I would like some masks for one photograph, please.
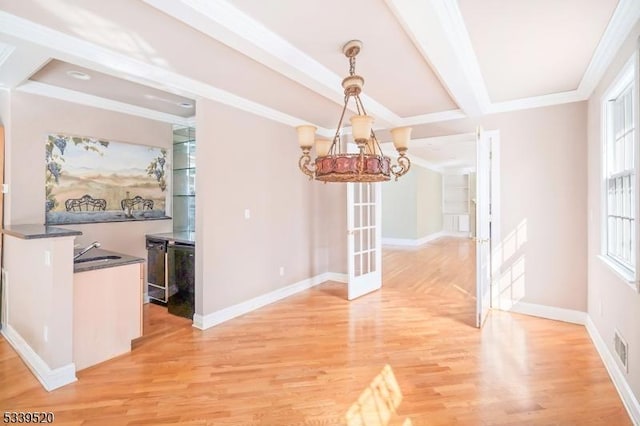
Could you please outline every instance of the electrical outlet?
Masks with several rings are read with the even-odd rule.
[[[47,250],[45,250],[44,255],[44,262],[45,266],[51,266],[51,251]]]
[[[43,331],[43,337],[45,342],[48,342],[48,326],[45,325]]]
[[[284,276],[285,270],[284,266],[282,266],[279,268],[279,272],[280,276]]]
[[[2,184],[2,193],[6,194],[9,193],[9,185],[7,184]]]
[[[249,218],[250,220],[251,215],[250,208],[249,210],[248,208],[244,210],[244,218],[248,220]]]

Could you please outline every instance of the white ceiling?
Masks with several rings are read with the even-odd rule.
[[[183,111],[167,110],[165,99],[212,99],[291,126],[307,123],[318,125],[320,133],[330,137],[336,125],[343,96],[340,81],[348,72],[348,63],[340,49],[345,42],[356,37],[365,43],[357,61],[357,72],[365,78],[363,102],[380,130],[400,125],[417,126],[419,140],[419,125],[497,112],[587,100],[620,45],[640,17],[640,0],[277,0],[113,0],[38,0],[24,1],[0,0],[0,87],[40,94],[183,125],[192,122]],[[51,67],[75,66],[101,77],[79,85],[54,74],[45,79],[38,71],[53,59]],[[152,88],[157,102],[135,102]],[[426,155],[426,151],[417,145],[414,154]]]

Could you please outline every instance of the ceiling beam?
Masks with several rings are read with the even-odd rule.
[[[0,10],[0,42],[16,46],[20,49],[25,48],[41,49],[50,57],[158,89],[171,92],[194,99],[205,98],[290,126],[305,125],[306,121],[200,81],[179,74],[167,69],[147,63],[80,38],[63,33]],[[319,135],[329,137],[333,136],[332,130],[317,126]]]
[[[473,117],[480,116],[486,112],[490,104],[490,100],[478,62],[472,47],[468,33],[456,1],[448,0],[385,0],[387,4],[425,59],[429,63],[461,110],[468,116]]]
[[[341,85],[342,77],[338,75],[266,27],[261,23],[241,11],[226,0],[142,0],[147,4],[224,44],[340,105],[344,104],[344,93]],[[401,118],[383,105],[365,94],[360,96],[366,105],[368,113],[373,116],[385,127],[393,127],[400,124]]]
[[[175,115],[133,105],[76,91],[35,81],[29,81],[17,87],[17,91],[49,97],[87,106],[123,113],[162,122],[187,126],[191,123],[190,119]]]
[[[12,89],[18,86],[28,79],[34,73],[50,60],[49,56],[37,49],[26,47],[17,48],[11,44],[0,43],[0,88]]]

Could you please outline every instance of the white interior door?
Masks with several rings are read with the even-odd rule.
[[[490,192],[491,152],[491,140],[488,134],[477,128],[477,159],[476,198],[477,202],[476,207],[476,275],[477,309],[476,323],[477,327],[482,326],[489,312],[491,299],[490,288],[491,273],[490,268],[490,210],[491,196]]]
[[[347,183],[347,190],[348,270],[348,299],[351,300],[378,289],[382,286],[381,273],[381,228],[380,224],[381,210],[381,183]]]

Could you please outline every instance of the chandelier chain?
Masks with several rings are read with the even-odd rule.
[[[338,145],[341,141],[340,134],[342,127],[342,125],[346,111],[349,95],[345,94],[343,107],[342,111],[331,146],[329,151],[332,153],[338,153],[340,148]]]
[[[355,56],[351,56],[350,58],[349,56],[349,62],[350,66],[349,71],[350,76],[356,75],[355,74],[356,59]]]

